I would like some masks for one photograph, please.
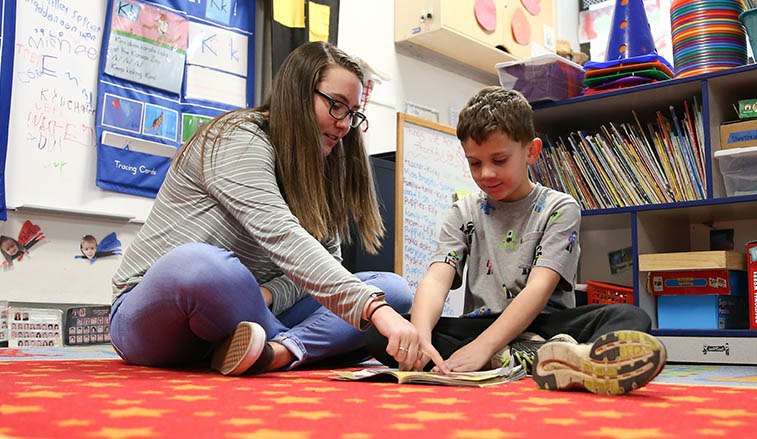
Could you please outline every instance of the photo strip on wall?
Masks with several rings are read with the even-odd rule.
[[[110,306],[105,305],[103,306],[88,306],[72,307],[67,309],[66,314],[64,343],[69,346],[76,345],[84,345],[110,343],[109,328],[109,320]]]
[[[22,347],[58,347],[62,345],[61,331],[62,323],[62,311],[58,309],[35,308],[19,307],[9,307],[7,311],[10,329],[9,347],[13,348]]]

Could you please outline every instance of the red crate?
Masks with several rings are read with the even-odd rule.
[[[600,304],[623,303],[634,304],[633,289],[631,288],[613,284],[588,280],[584,282],[588,285],[587,294],[587,304]]]

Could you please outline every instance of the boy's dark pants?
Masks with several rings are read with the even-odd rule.
[[[540,335],[546,339],[560,333],[569,334],[580,343],[591,343],[602,335],[617,330],[635,330],[649,333],[651,329],[651,320],[647,313],[638,307],[627,304],[591,304],[554,312],[550,314],[543,313],[537,316],[526,330]],[[482,317],[441,317],[432,333],[432,344],[444,359],[448,358],[456,351],[473,340],[494,322],[499,315]],[[372,326],[365,334],[368,351],[380,362],[389,367],[398,367],[398,362],[386,353],[387,339]],[[433,367],[433,363],[429,362],[426,367],[427,371]]]

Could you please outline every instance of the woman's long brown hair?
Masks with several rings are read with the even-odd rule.
[[[319,129],[314,109],[314,90],[330,68],[337,66],[354,73],[361,82],[364,78],[362,70],[354,60],[341,50],[326,42],[311,42],[298,47],[285,59],[273,81],[270,94],[261,106],[250,109],[235,110],[217,117],[192,136],[178,153],[174,165],[179,166],[187,146],[195,141],[202,141],[202,151],[210,143],[212,158],[222,136],[251,122],[257,124],[267,135],[275,150],[277,181],[290,210],[298,219],[302,227],[318,240],[336,237],[347,243],[351,243],[350,220],[354,221],[364,248],[373,254],[379,249],[384,230],[377,204],[372,172],[364,146],[360,129],[351,129],[334,148],[328,157],[324,157]]]

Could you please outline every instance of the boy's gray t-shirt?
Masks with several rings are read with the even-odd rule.
[[[472,194],[454,203],[441,229],[437,250],[430,264],[440,262],[449,264],[457,269],[453,289],[460,285],[465,264],[468,268],[463,315],[487,315],[501,313],[515,296],[524,288],[532,267],[537,266],[550,268],[562,276],[543,312],[575,307],[574,284],[580,252],[578,235],[581,217],[579,204],[571,196],[537,184],[525,199],[512,202],[490,200],[485,193]]]

